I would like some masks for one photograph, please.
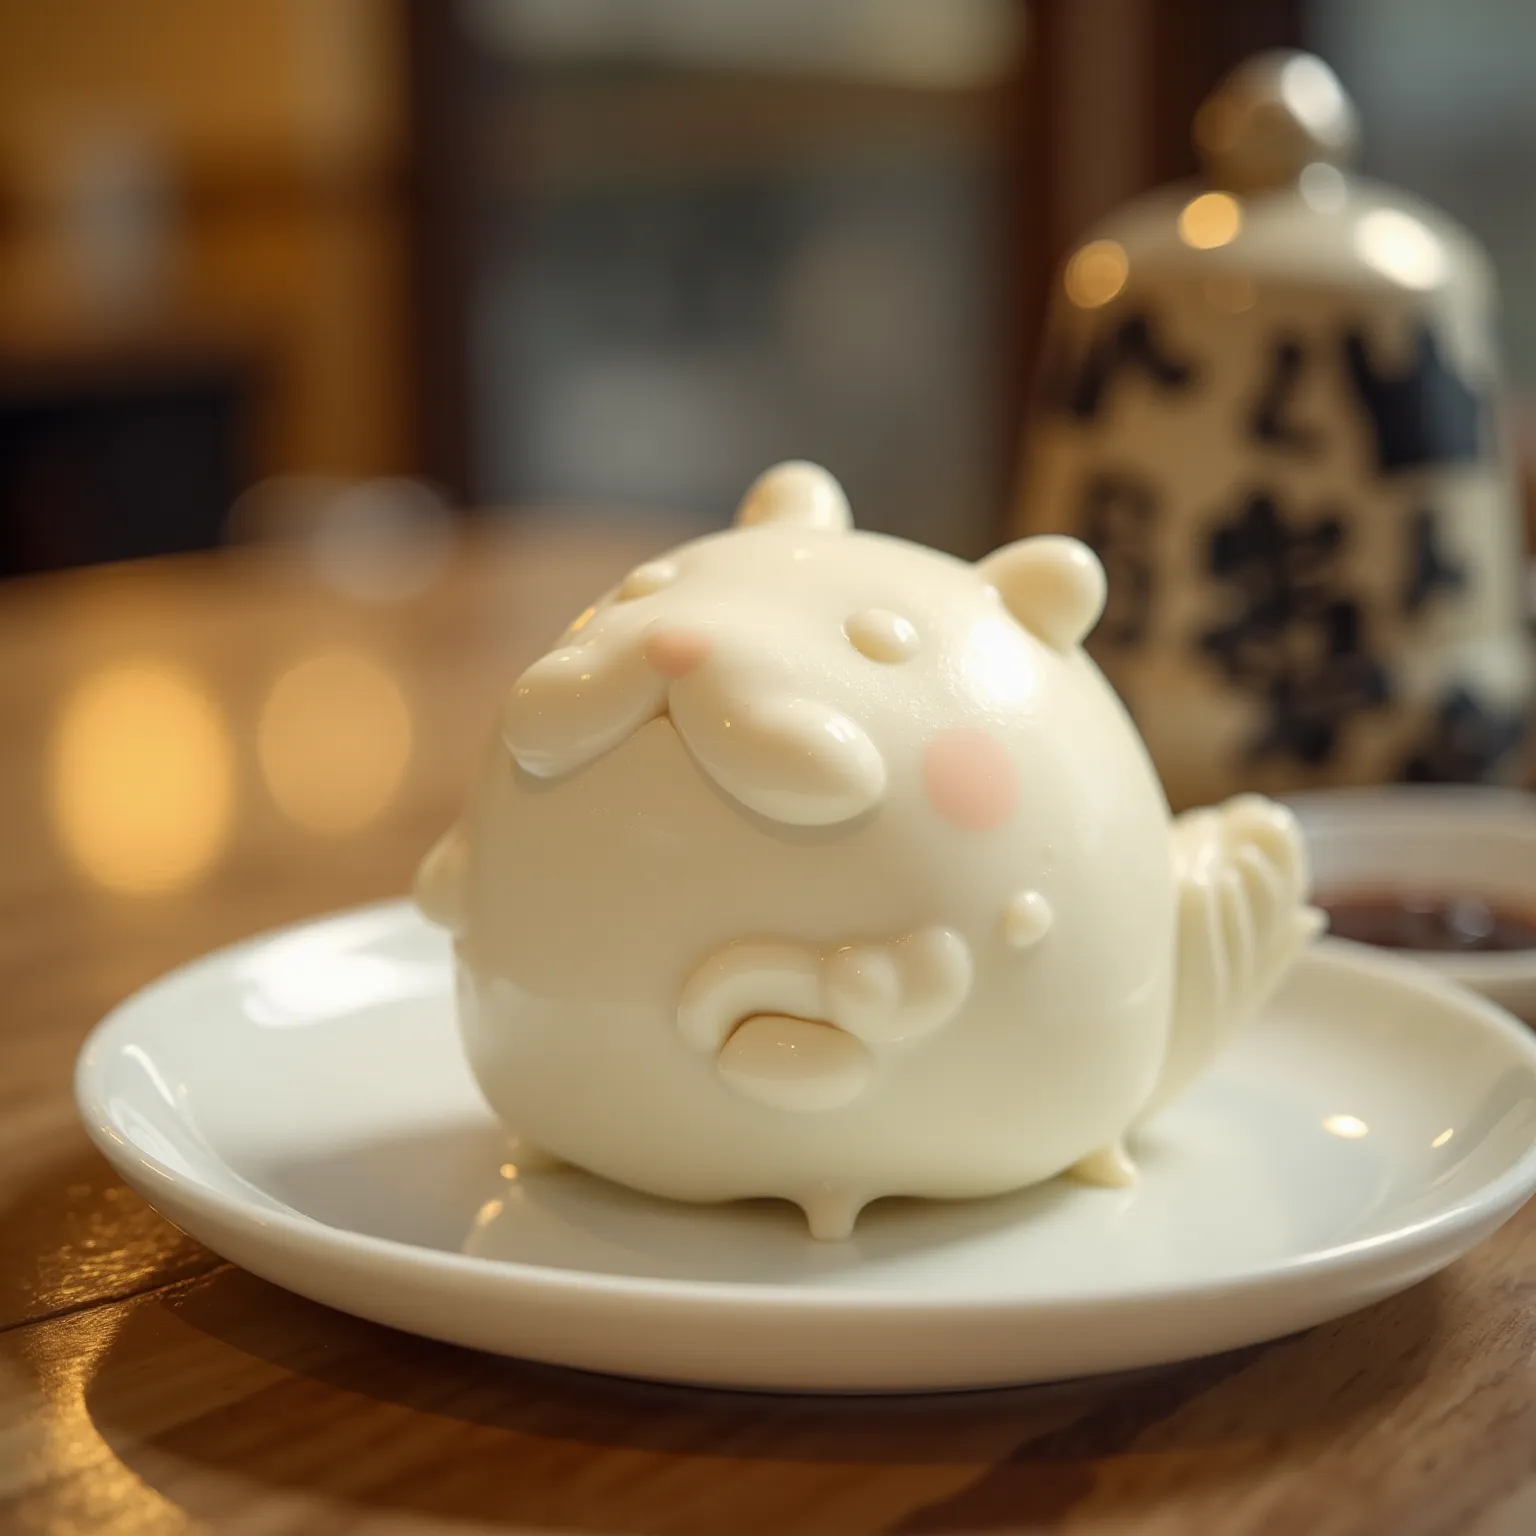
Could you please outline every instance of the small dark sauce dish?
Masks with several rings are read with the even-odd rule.
[[[1314,903],[1328,913],[1331,934],[1386,949],[1441,953],[1505,953],[1536,950],[1536,914],[1469,893],[1432,893],[1415,890],[1343,890],[1315,896]]]

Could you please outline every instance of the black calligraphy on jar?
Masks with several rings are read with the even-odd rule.
[[[1330,760],[1342,729],[1359,712],[1385,704],[1391,696],[1388,671],[1368,646],[1362,608],[1343,577],[1341,563],[1347,528],[1338,510],[1323,508],[1308,518],[1287,519],[1270,493],[1252,493],[1210,536],[1207,554],[1208,573],[1234,594],[1231,617],[1200,634],[1199,645],[1230,681],[1262,702],[1266,722],[1249,747],[1252,758],[1288,757],[1312,766]]]
[[[1223,593],[1223,615],[1191,636],[1199,658],[1258,704],[1261,719],[1246,749],[1252,759],[1285,759],[1316,768],[1334,758],[1353,720],[1394,703],[1394,680],[1376,631],[1384,621],[1419,625],[1442,603],[1464,600],[1472,577],[1447,536],[1447,511],[1425,495],[1423,470],[1490,462],[1493,453],[1490,400],[1455,369],[1433,327],[1416,325],[1401,365],[1387,360],[1362,324],[1319,336],[1288,327],[1265,338],[1258,386],[1233,411],[1253,478],[1210,516],[1198,552],[1203,573]],[[1077,509],[1077,528],[1106,564],[1112,597],[1095,645],[1108,653],[1131,653],[1152,635],[1159,599],[1156,548],[1160,503],[1156,483],[1142,474],[1099,468],[1084,481]],[[1134,381],[1175,409],[1196,399],[1207,373],[1148,312],[1135,312],[1104,324],[1074,360],[1056,359],[1045,377],[1043,406],[1078,422],[1106,426],[1120,391]],[[1339,432],[1358,434],[1361,460],[1402,502],[1395,524],[1399,548],[1387,611],[1379,609],[1379,582],[1365,592],[1349,556],[1352,513],[1345,497],[1302,505],[1286,496],[1287,466],[1316,462]],[[1411,779],[1473,780],[1492,776],[1524,742],[1525,713],[1490,702],[1470,679],[1448,683],[1399,772]],[[1353,410],[1333,420],[1319,411],[1308,385],[1326,375],[1339,385]]]

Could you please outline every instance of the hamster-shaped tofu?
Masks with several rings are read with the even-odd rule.
[[[1300,837],[1287,811],[1252,797],[1173,821],[1134,726],[1080,645],[1105,603],[1105,573],[1085,545],[1058,536],[1021,540],[972,565],[894,538],[855,531],[841,487],[817,466],[792,462],[769,471],[749,490],[732,529],[695,540],[630,572],[516,681],[466,811],[421,866],[418,902],[454,935],[462,1040],[485,1097],[521,1139],[579,1167],[654,1195],[706,1202],[770,1195],[799,1203],[816,1237],[847,1237],[863,1205],[884,1195],[962,1198],[1007,1191],[1071,1169],[1102,1182],[1133,1177],[1123,1138],[1145,1113],[1193,1079],[1272,987],[1315,928]]]

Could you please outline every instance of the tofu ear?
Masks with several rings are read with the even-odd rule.
[[[1080,644],[1101,617],[1106,597],[1106,576],[1100,560],[1088,546],[1071,537],[1048,535],[1024,539],[1003,547],[979,562],[976,568],[984,581],[996,588],[1013,617],[1040,640],[1058,651],[1066,652]]]
[[[734,522],[738,528],[772,523],[790,525],[831,532],[843,532],[852,528],[853,521],[847,497],[837,480],[823,467],[804,461],[785,461],[765,471],[751,486],[737,509]]]

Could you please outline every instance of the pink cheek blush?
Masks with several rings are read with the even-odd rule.
[[[645,642],[644,651],[645,660],[656,671],[668,679],[677,680],[685,677],[695,670],[708,656],[711,646],[709,639],[696,633],[680,630],[658,630]]]
[[[925,744],[922,776],[927,796],[941,817],[958,828],[980,831],[996,828],[1009,818],[1018,800],[1018,775],[1006,748],[998,739],[979,729],[958,729],[937,734]]]

